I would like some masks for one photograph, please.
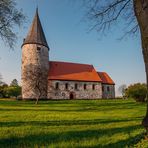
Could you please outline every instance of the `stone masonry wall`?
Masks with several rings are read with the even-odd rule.
[[[102,98],[102,88],[101,83],[97,82],[88,82],[72,81],[62,81],[52,80],[48,80],[48,99],[93,99]],[[86,89],[84,89],[84,85],[86,85]],[[58,88],[56,88],[57,86],[56,86],[58,82]],[[68,88],[66,90],[66,86],[67,84]],[[77,85],[77,88],[75,88],[76,86],[74,85]]]
[[[40,45],[34,44],[27,44],[22,47],[22,98],[25,99],[43,98],[47,98],[47,91],[48,77],[49,63],[49,59],[48,48],[45,47]]]
[[[114,85],[102,84],[102,98],[115,98],[115,89]]]

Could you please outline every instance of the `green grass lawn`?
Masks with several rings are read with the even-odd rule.
[[[100,147],[107,148],[138,147],[147,148],[148,144],[146,140],[141,141],[142,135],[144,131],[143,127],[141,125],[141,120],[145,114],[146,106],[145,104],[137,103],[132,100],[77,100],[55,101],[40,101],[38,105],[35,105],[33,101],[20,101],[0,100],[0,148],[16,147],[21,148],[36,147],[34,148],[43,147],[47,147],[51,148],[53,147],[70,148],[74,147],[83,148],[93,147],[100,148]],[[134,144],[139,141],[137,145]]]

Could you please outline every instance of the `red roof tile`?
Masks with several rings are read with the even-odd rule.
[[[63,80],[80,81],[88,81],[99,82],[103,81],[101,79],[92,65],[84,64],[73,63],[63,62],[52,61],[50,62],[49,63],[49,72],[48,79],[53,80]]]
[[[103,72],[98,72],[98,74],[100,77],[102,81],[102,83],[106,84],[110,84],[114,85],[115,83],[114,82],[107,73]]]

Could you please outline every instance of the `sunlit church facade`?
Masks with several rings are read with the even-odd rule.
[[[49,61],[49,51],[50,49],[46,40],[44,32],[39,17],[37,10],[29,31],[26,38],[24,40],[22,46],[22,99],[33,99],[37,98],[42,99],[90,99],[111,98],[115,98],[115,84],[109,75],[105,72],[97,72],[93,65],[77,63],[73,63],[62,61]]]

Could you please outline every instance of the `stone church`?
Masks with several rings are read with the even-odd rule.
[[[42,99],[88,99],[111,98],[115,98],[115,84],[108,74],[104,72],[97,72],[93,66],[94,65],[75,63],[55,61],[49,61],[49,51],[50,49],[46,40],[45,36],[40,20],[37,10],[31,26],[26,38],[24,40],[22,46],[22,99],[33,99],[37,98]]]

